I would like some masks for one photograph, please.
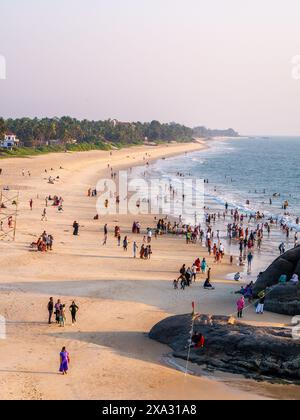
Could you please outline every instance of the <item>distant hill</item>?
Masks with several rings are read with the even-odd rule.
[[[194,136],[203,138],[216,137],[239,137],[239,133],[234,130],[231,128],[223,130],[213,129],[209,129],[203,126],[199,126],[194,128],[193,131]]]

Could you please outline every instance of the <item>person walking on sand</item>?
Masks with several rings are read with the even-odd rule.
[[[239,318],[243,318],[243,311],[245,307],[245,301],[244,296],[241,296],[239,300],[237,302],[237,317]]]
[[[48,320],[48,324],[51,324],[52,323],[52,319],[54,308],[54,306],[53,297],[50,297],[47,308],[48,308],[48,313],[49,315]]]
[[[47,221],[47,211],[45,207],[42,214],[41,222],[42,221]]]
[[[70,356],[67,350],[66,351],[66,347],[63,347],[60,353],[60,365],[59,372],[63,373],[62,374],[62,375],[66,375],[69,369],[70,360]]]
[[[124,252],[127,252],[128,248],[128,238],[126,235],[123,241],[123,248]]]
[[[75,301],[73,301],[69,308],[71,313],[72,319],[72,325],[73,325],[77,322],[76,317],[77,311],[78,313],[79,308],[76,304]]]
[[[251,251],[248,254],[247,258],[248,264],[248,272],[251,272],[252,268],[253,255]]]
[[[103,245],[106,245],[107,244],[108,232],[108,226],[106,223],[104,226],[104,238]]]
[[[29,206],[30,204],[30,209],[32,212],[33,208],[33,199],[30,199]]]

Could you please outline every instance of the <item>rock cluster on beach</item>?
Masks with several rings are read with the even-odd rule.
[[[189,360],[205,368],[234,373],[261,380],[267,378],[286,380],[300,381],[300,340],[293,339],[291,330],[283,328],[255,327],[234,321],[224,316],[201,315],[194,322],[193,331],[205,335],[205,347],[196,349],[191,348]],[[192,315],[181,315],[168,318],[155,325],[149,334],[150,338],[172,347],[174,357],[186,360],[188,355],[188,345],[192,328]]]
[[[300,246],[297,246],[279,257],[267,268],[267,270],[260,274],[253,290],[256,295],[261,291],[270,288],[267,292],[265,304],[265,309],[272,312],[294,316],[300,314],[300,284],[295,285],[290,283],[282,284],[278,284],[280,276],[284,274],[287,275],[288,281],[295,272],[300,277]]]

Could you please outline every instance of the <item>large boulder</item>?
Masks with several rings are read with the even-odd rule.
[[[293,339],[291,330],[283,328],[256,327],[237,322],[232,323],[228,317],[220,316],[202,315],[193,322],[191,315],[182,315],[168,318],[155,325],[149,334],[150,338],[168,345],[172,348],[174,357],[186,360],[190,353],[189,361],[211,370],[220,370],[239,374],[258,379],[282,379],[296,382],[300,381],[300,340]],[[189,353],[189,340],[191,336],[192,324],[194,332],[202,333],[205,338],[205,347],[196,349],[191,348]]]
[[[273,262],[267,269],[265,272],[261,273],[254,287],[254,293],[256,294],[265,289],[274,285],[278,284],[280,276],[285,273],[289,279],[293,275],[295,267],[294,264],[282,257],[280,257]]]
[[[265,304],[265,309],[268,311],[291,316],[300,315],[300,284],[295,285],[295,284],[288,283],[286,284],[278,285],[271,288],[267,293]]]
[[[300,275],[300,246],[297,246],[276,259],[267,269],[267,270],[260,274],[254,288],[254,292],[257,293],[264,290],[268,287],[278,284],[279,279],[282,274],[286,274],[289,278],[298,270]]]

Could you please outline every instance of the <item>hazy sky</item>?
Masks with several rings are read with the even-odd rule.
[[[0,115],[4,117],[69,115],[81,118],[98,119],[115,118],[126,121],[137,120],[146,121],[154,119],[181,122],[191,126],[204,125],[213,128],[233,127],[245,134],[279,134],[300,135],[300,81],[292,78],[292,57],[300,54],[300,0],[0,0],[0,55],[5,57],[7,65],[7,80],[0,80]]]

